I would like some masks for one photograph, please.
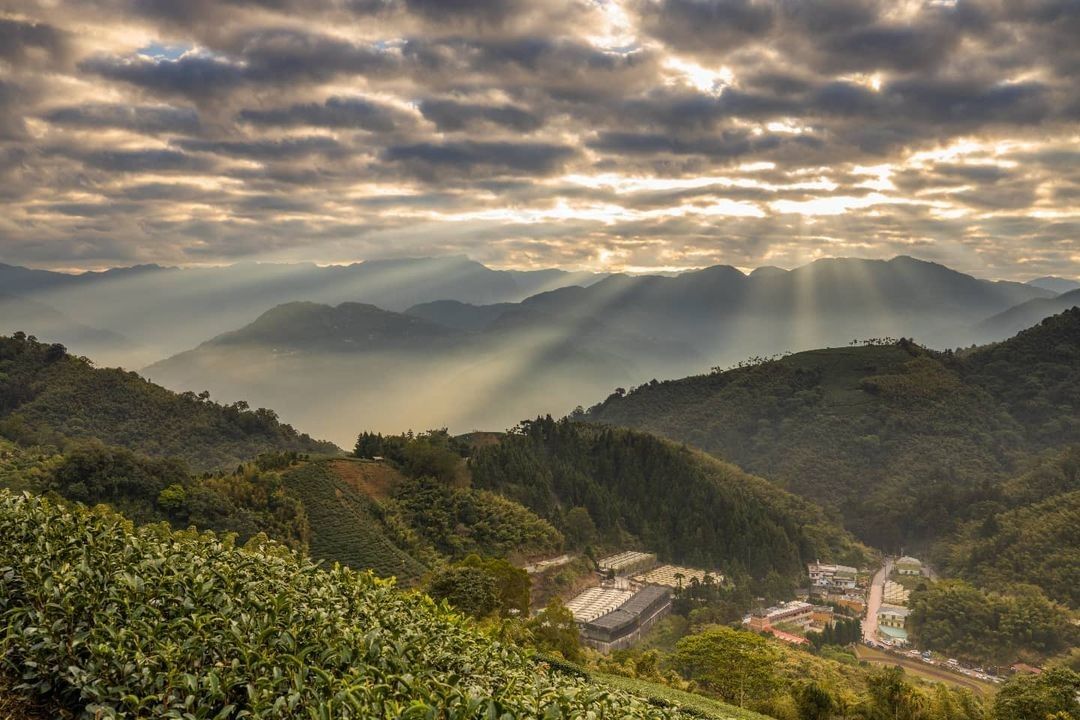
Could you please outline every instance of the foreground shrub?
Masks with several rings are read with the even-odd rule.
[[[498,644],[478,633],[463,619],[421,595],[400,593],[390,582],[337,567],[325,571],[278,545],[264,542],[244,550],[211,533],[173,532],[162,526],[135,527],[114,513],[64,508],[41,498],[0,491],[0,625],[0,664],[21,681],[21,688],[85,718],[480,718],[660,718],[672,715],[631,697],[550,670],[530,660],[522,650]]]

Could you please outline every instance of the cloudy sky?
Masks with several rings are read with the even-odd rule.
[[[0,0],[0,261],[69,270],[141,263],[216,264],[247,260],[342,262],[390,256],[462,253],[493,266],[647,270],[726,263],[746,268],[769,264],[790,267],[819,257],[916,255],[986,276],[1024,279],[1045,273],[1080,276],[1080,0],[184,0]]]

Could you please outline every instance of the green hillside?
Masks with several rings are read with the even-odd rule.
[[[979,509],[981,517],[965,523],[954,537],[940,551],[942,565],[950,574],[970,580],[981,586],[998,589],[1019,583],[1027,583],[1039,586],[1050,598],[1080,609],[1080,563],[1076,554],[1080,544],[1080,447],[1074,446],[1038,464],[1031,470],[1002,484],[999,498]]]
[[[637,543],[658,553],[665,559],[707,567],[717,567],[762,577],[773,571],[791,579],[802,574],[807,560],[830,558],[858,564],[866,561],[866,552],[817,507],[723,462],[643,433],[546,418],[524,423],[499,443],[476,449],[470,461],[474,485],[515,499],[560,527],[572,508],[584,507],[601,535],[611,544]]]
[[[335,453],[339,450],[330,443],[317,441],[280,422],[272,409],[249,410],[244,402],[224,407],[194,393],[176,394],[132,373],[116,369],[95,369],[90,362],[67,354],[63,346],[42,344],[22,335],[0,338],[0,435],[25,445],[50,445],[62,448],[68,441],[92,438],[154,457],[180,458],[196,469],[205,470],[231,466],[265,452],[294,451],[309,453]]]
[[[940,536],[995,496],[995,486],[1018,468],[1022,459],[1049,446],[1080,438],[1080,309],[1052,318],[1008,341],[960,354],[932,352],[906,341],[812,351],[686,379],[644,385],[628,393],[617,393],[589,411],[588,420],[637,428],[691,444],[782,484],[788,489],[839,511],[855,535],[882,548],[897,549],[900,545]]]
[[[61,508],[46,500],[0,491],[0,544],[10,551],[0,583],[0,603],[8,630],[0,640],[0,674],[20,677],[24,689],[56,710],[84,718],[419,718],[519,718],[534,717],[673,718],[677,710],[657,708],[633,696],[537,665],[523,649],[493,641],[425,597],[400,593],[391,583],[345,569],[322,570],[281,547],[266,543],[242,550],[209,534],[173,533],[159,526],[135,527],[116,514]]]
[[[386,535],[379,506],[338,477],[326,462],[312,462],[286,472],[282,478],[290,493],[301,500],[309,516],[312,529],[309,552],[314,559],[340,563],[358,570],[368,569],[383,577],[395,576],[405,583],[417,580],[428,569],[398,546]]]

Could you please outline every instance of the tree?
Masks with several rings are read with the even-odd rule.
[[[597,529],[586,507],[577,506],[571,509],[567,514],[565,520],[565,530],[567,539],[573,547],[580,548],[590,544],[596,539]]]
[[[528,628],[532,632],[537,648],[545,652],[556,652],[567,660],[574,662],[580,661],[581,657],[580,635],[572,614],[557,596],[550,602],[548,606],[528,622]]]
[[[715,627],[701,633],[683,638],[676,645],[673,662],[682,674],[728,702],[744,707],[749,703],[757,703],[767,700],[779,686],[779,679],[776,672],[781,653],[766,640],[756,634],[726,627]]]
[[[498,591],[494,578],[483,570],[475,567],[451,567],[436,573],[428,584],[427,591],[430,596],[437,601],[445,600],[453,607],[475,618],[485,617],[496,611],[500,605]]]
[[[816,683],[811,682],[799,686],[794,694],[796,705],[798,709],[800,720],[830,720],[836,708],[836,704],[832,696],[827,690]]]
[[[358,436],[353,453],[355,457],[369,459],[384,455],[382,435],[365,431]]]
[[[1052,717],[1080,718],[1080,675],[1068,668],[1061,667],[1047,670],[1038,675],[1017,675],[1010,679],[997,693],[994,703],[994,720],[1045,720]]]
[[[913,686],[905,681],[905,673],[901,667],[889,667],[874,671],[867,679],[868,699],[866,710],[867,720],[925,720],[930,706],[930,699]]]
[[[531,581],[527,572],[502,558],[482,558],[474,554],[467,556],[460,566],[480,569],[486,573],[494,580],[499,602],[498,612],[505,617],[513,616],[524,617],[529,612]]]
[[[170,514],[174,514],[183,507],[186,501],[186,490],[182,485],[175,483],[163,489],[159,494],[157,500],[158,507],[163,511]]]

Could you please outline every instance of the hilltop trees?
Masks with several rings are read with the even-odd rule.
[[[996,694],[994,702],[994,720],[1069,720],[1080,717],[1080,675],[1068,668],[1051,668],[1038,675],[1019,674],[1010,679]]]
[[[685,637],[678,641],[672,662],[686,678],[694,681],[710,692],[730,703],[743,707],[767,701],[780,685],[775,670],[781,654],[769,641],[755,634],[722,626],[716,626],[698,634]]]

